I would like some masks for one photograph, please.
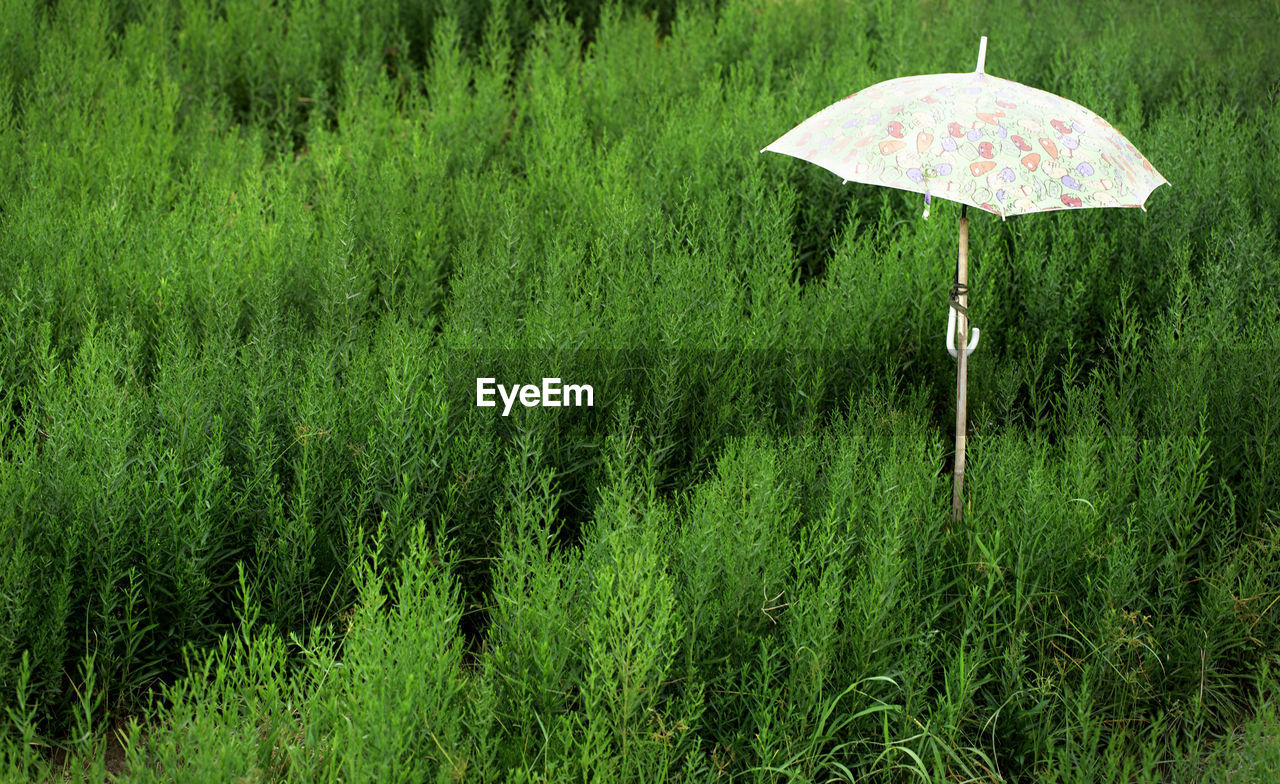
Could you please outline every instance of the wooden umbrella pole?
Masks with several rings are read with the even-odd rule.
[[[961,521],[963,514],[962,494],[964,473],[967,393],[967,362],[966,351],[968,332],[967,303],[968,222],[965,207],[963,204],[959,221],[959,246],[956,287],[952,294],[962,310],[958,311],[956,322],[957,327],[956,344],[958,365],[954,477],[953,490],[953,521]]]

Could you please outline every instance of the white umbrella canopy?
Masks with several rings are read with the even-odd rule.
[[[763,149],[813,162],[849,181],[892,187],[924,194],[926,219],[931,198],[937,196],[1006,217],[1026,213],[1101,207],[1143,208],[1151,192],[1167,181],[1120,131],[1098,115],[1063,97],[984,73],[987,38],[982,37],[976,71],[902,77],[875,84],[821,110]],[[980,333],[976,328],[969,340],[967,303],[968,218],[961,207],[957,272],[949,302],[948,349],[958,360],[956,446],[953,491],[953,520],[962,519],[968,355],[976,348]]]
[[[1152,191],[1167,182],[1134,145],[1105,119],[1066,98],[983,72],[983,53],[975,72],[909,76],[878,83],[821,110],[763,149],[813,162],[849,181],[892,187],[945,198],[1003,216],[1043,211],[1097,207],[1142,207]]]

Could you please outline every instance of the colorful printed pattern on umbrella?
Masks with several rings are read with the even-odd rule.
[[[1098,207],[1141,207],[1153,189],[1167,182],[1122,134],[1096,114],[1064,98],[1011,81],[977,72],[906,77],[882,82],[830,106],[797,126],[765,149],[811,161],[848,180],[900,188],[965,203],[1002,216],[1059,209]]]

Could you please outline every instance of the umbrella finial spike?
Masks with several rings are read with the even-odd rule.
[[[987,45],[987,36],[982,36],[980,40],[980,46],[976,71],[976,73],[985,73],[984,69]]]

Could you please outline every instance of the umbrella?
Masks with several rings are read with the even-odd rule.
[[[787,154],[819,165],[848,180],[924,193],[924,217],[928,219],[930,198],[936,196],[961,203],[957,273],[949,298],[948,350],[957,358],[957,413],[952,518],[959,520],[962,514],[968,355],[978,346],[980,330],[968,337],[968,205],[1005,217],[1032,212],[1100,207],[1143,207],[1151,191],[1167,182],[1120,132],[1100,116],[1065,98],[984,73],[987,38],[982,36],[975,72],[910,76],[881,82],[823,109],[762,150]]]

